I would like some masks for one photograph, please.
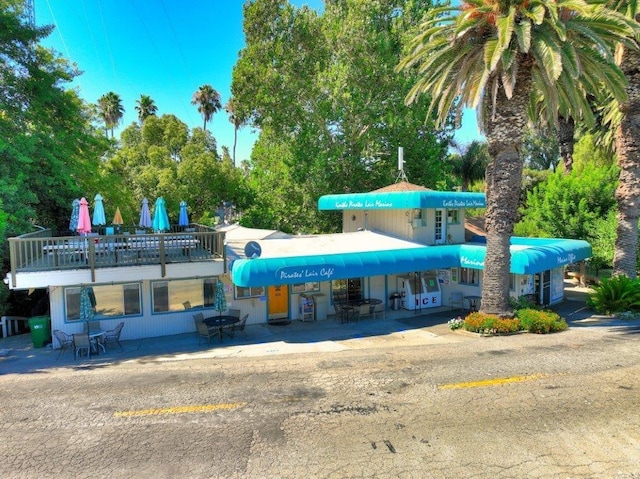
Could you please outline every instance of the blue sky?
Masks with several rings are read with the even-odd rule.
[[[55,49],[68,59],[76,63],[83,73],[71,86],[79,88],[80,96],[89,102],[96,103],[99,97],[112,90],[121,96],[125,112],[122,124],[117,133],[136,120],[135,101],[143,94],[151,96],[158,107],[158,114],[174,114],[191,128],[202,125],[202,118],[191,103],[192,94],[203,84],[209,83],[220,93],[223,106],[229,100],[232,70],[244,41],[242,26],[242,6],[245,0],[35,0],[36,25],[55,25],[55,31],[42,43]],[[212,122],[206,126],[217,140],[219,152],[223,145],[232,149],[234,130],[225,112],[221,111],[215,114]],[[237,162],[248,159],[256,136],[248,127],[238,131]],[[455,137],[464,144],[478,138],[474,114],[465,114],[462,127]],[[294,6],[308,5],[313,8],[322,9],[323,0],[292,0]]]

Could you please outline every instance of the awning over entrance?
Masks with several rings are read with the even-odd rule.
[[[272,258],[259,258],[238,260],[233,263],[232,276],[235,286],[250,287],[325,281],[350,278],[359,276],[363,277],[447,268],[458,262],[458,245],[423,247],[385,251],[354,252],[337,254]]]
[[[251,287],[288,284],[374,276],[459,267],[465,267],[475,269],[484,269],[486,245],[478,243],[472,244],[410,247],[389,250],[332,252],[331,254],[314,254],[287,256],[283,254],[276,257],[264,257],[249,259],[239,259],[233,262],[231,274],[234,284],[241,287]],[[517,274],[533,274],[552,269],[591,257],[591,246],[583,240],[524,238],[513,237],[511,251],[512,255],[511,272]],[[266,249],[270,239],[264,242]],[[292,238],[288,241],[296,242],[296,238]]]
[[[592,256],[592,248],[588,242],[581,240],[545,238],[533,238],[511,237],[511,263],[510,272],[516,274],[533,274],[567,265],[588,258]],[[459,266],[464,267],[483,270],[486,250],[485,244],[465,244],[460,246]]]
[[[421,208],[446,208],[450,209],[463,208],[479,208],[487,206],[484,193],[444,191],[430,191],[379,192],[328,195],[320,197],[318,204],[318,210],[375,210]]]

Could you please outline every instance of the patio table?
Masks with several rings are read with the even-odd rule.
[[[219,331],[219,335],[221,342],[223,339],[223,331],[225,328],[229,328],[240,321],[240,318],[235,316],[229,315],[218,315],[206,318],[202,321],[209,327],[217,327]]]

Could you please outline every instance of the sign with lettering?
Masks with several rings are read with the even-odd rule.
[[[290,282],[292,279],[299,283],[313,281],[328,281],[332,279],[336,272],[335,266],[327,264],[326,265],[291,267],[286,267],[278,269],[275,274],[276,283],[281,282]]]

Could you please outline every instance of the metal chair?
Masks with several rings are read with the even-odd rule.
[[[238,309],[229,309],[229,310],[228,314],[235,317],[240,318],[241,314],[241,311]]]
[[[88,359],[90,359],[91,355],[92,345],[89,336],[88,332],[86,333],[73,334],[74,359],[76,359],[83,350],[86,350]]]
[[[200,343],[201,338],[206,338],[210,345],[211,337],[217,337],[219,334],[217,328],[209,328],[204,322],[200,321],[195,321],[197,335]]]
[[[119,346],[121,350],[123,349],[121,344],[119,340],[121,332],[124,326],[124,322],[120,322],[113,330],[109,330],[105,332],[103,339],[105,344],[111,342],[116,342]]]
[[[368,303],[364,303],[359,306],[357,312],[357,318],[358,320],[368,316],[371,314],[371,305]]]
[[[242,332],[245,337],[246,335],[245,329],[246,325],[246,322],[248,318],[249,314],[245,314],[241,320],[233,326],[233,331],[240,331]]]
[[[455,305],[459,306],[459,309],[464,309],[463,298],[463,293],[459,291],[455,291],[450,294],[449,301],[449,306],[453,309]]]
[[[63,331],[57,329],[53,331],[53,335],[54,335],[59,344],[59,352],[57,358],[58,358],[64,350],[68,348],[70,349],[74,347],[74,342],[73,337],[67,334]]]
[[[371,312],[373,319],[376,319],[376,315],[382,313],[383,318],[384,320],[386,316],[385,311],[385,305],[384,301],[379,303],[371,306]]]
[[[183,301],[183,306],[185,310],[187,310],[191,309],[191,305],[190,301],[185,301],[184,303]]]

